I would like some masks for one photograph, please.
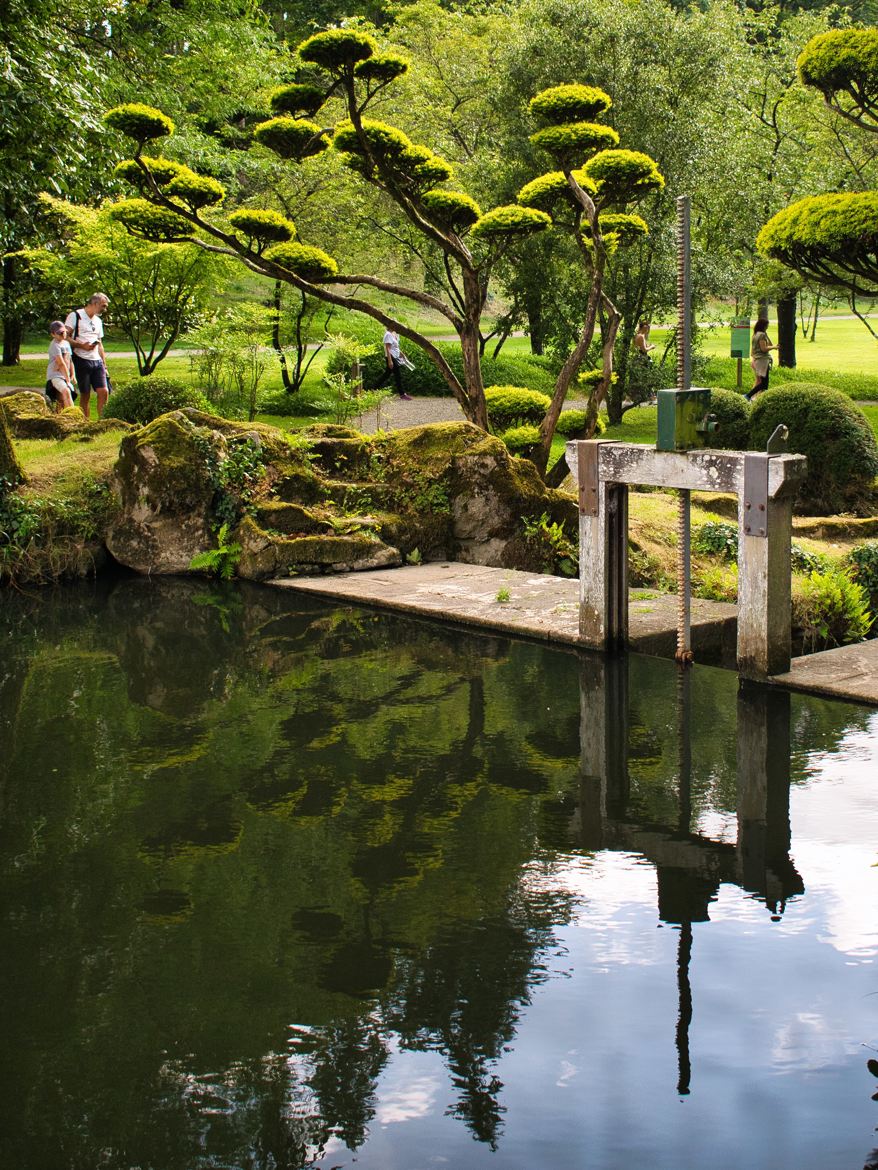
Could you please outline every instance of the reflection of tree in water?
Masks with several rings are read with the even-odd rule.
[[[0,725],[10,741],[0,769],[6,804],[0,846],[16,862],[0,872],[5,904],[20,907],[17,920],[0,922],[14,964],[0,987],[15,1016],[0,1082],[0,1132],[12,1166],[95,1165],[99,1150],[108,1167],[301,1166],[335,1138],[356,1149],[366,1138],[392,1032],[406,1049],[442,1052],[455,1083],[452,1110],[480,1141],[496,1146],[502,1129],[502,1087],[495,1068],[540,975],[540,959],[570,907],[549,902],[521,877],[540,839],[569,848],[562,834],[578,800],[579,686],[576,656],[552,655],[550,686],[542,648],[462,635],[358,611],[334,610],[269,590],[242,590],[244,606],[203,604],[204,584],[120,584],[104,609],[86,589],[49,611],[43,645],[0,639],[6,667],[0,680]],[[652,824],[676,823],[672,747],[663,729],[673,717],[660,666],[645,665],[631,753],[631,809]],[[693,816],[717,794],[735,807],[727,745],[734,719],[716,727],[722,697],[708,677],[696,701],[693,750],[713,759],[709,782],[693,779]],[[57,710],[72,701],[79,716],[57,727]],[[851,725],[845,708],[828,738]],[[301,1025],[288,1051],[290,1020]],[[61,743],[65,767],[53,774]]]

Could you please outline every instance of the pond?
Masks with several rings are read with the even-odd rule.
[[[860,1170],[878,1141],[878,1084],[866,1068],[878,1045],[878,712],[739,684],[736,675],[700,665],[682,679],[671,662],[641,657],[614,660],[313,601],[284,590],[125,578],[0,600],[0,973],[5,1045],[0,1074],[0,1165],[18,1170],[234,1170],[491,1168],[495,1170],[745,1167],[749,1170]]]

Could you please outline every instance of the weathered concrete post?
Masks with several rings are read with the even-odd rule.
[[[768,492],[769,465],[774,457],[765,454],[749,453],[744,458],[744,485],[739,497],[738,602],[737,658],[739,671],[747,676],[764,677],[789,670],[791,658],[791,570],[790,557],[793,494],[783,483],[773,497]]]
[[[625,648],[628,634],[628,490],[626,485],[602,481],[600,474],[600,440],[578,441],[576,466],[579,492],[580,582],[580,636],[589,646],[610,651]]]
[[[592,654],[580,658],[580,797],[578,809],[578,824],[573,825],[577,846],[586,849],[600,849],[606,847],[605,826],[608,819],[622,816],[628,799],[628,749],[629,727],[628,658],[607,658]]]

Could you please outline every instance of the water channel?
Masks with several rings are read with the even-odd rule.
[[[277,589],[124,579],[0,599],[0,984],[4,1041],[0,1075],[0,1165],[14,1170],[295,1170],[307,1166],[369,1170],[619,1170],[623,1169],[861,1170],[878,1144],[878,1084],[866,1067],[878,1048],[878,711],[745,685],[732,673],[697,665],[682,685],[672,663],[636,656],[619,661],[317,602]]]

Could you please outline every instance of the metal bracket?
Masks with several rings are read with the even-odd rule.
[[[745,535],[766,538],[768,529],[768,485],[769,465],[771,456],[759,453],[747,453],[744,460],[743,525]]]
[[[578,446],[577,459],[579,509],[581,514],[596,517],[599,513],[599,450],[602,443],[598,440],[582,441]]]

